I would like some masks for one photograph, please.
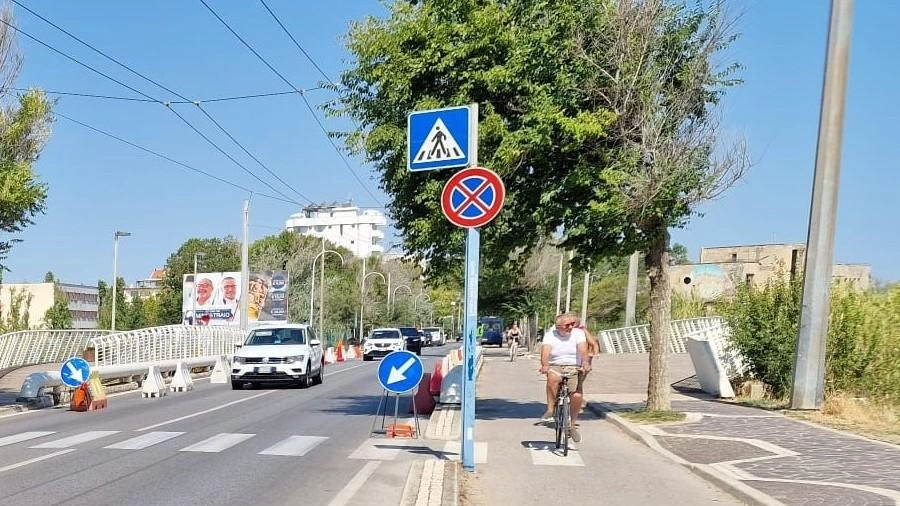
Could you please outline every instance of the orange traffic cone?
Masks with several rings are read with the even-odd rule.
[[[344,361],[343,352],[343,341],[339,340],[337,344],[336,351],[336,361],[338,362],[342,362]]]

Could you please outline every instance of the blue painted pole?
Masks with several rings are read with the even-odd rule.
[[[467,232],[466,245],[465,288],[464,369],[464,377],[462,393],[462,410],[461,459],[465,470],[473,472],[475,467],[474,448],[475,404],[476,346],[477,308],[478,301],[480,233],[477,229],[471,228]]]

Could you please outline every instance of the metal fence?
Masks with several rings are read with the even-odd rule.
[[[649,351],[649,343],[650,337],[649,324],[601,331],[598,336],[603,353],[645,353]],[[708,331],[710,336],[714,332],[723,335],[727,330],[724,320],[719,317],[698,318],[672,321],[670,329],[669,351],[673,353],[687,353],[686,340],[687,335],[702,331]]]
[[[107,366],[190,358],[233,354],[235,345],[243,342],[245,333],[238,328],[219,326],[195,326],[172,325],[141,329],[94,337],[90,339],[95,351],[94,365]]]
[[[0,368],[17,367],[45,363],[62,362],[75,355],[79,355],[90,343],[92,338],[108,334],[109,330],[24,330],[0,335]]]

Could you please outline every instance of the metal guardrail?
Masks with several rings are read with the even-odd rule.
[[[647,353],[650,347],[649,342],[650,338],[649,325],[636,326],[605,330],[598,333],[598,337],[603,353]],[[670,328],[669,351],[673,353],[687,353],[686,337],[691,334],[702,331],[707,331],[724,335],[727,330],[724,320],[720,317],[707,317],[672,321]]]
[[[172,325],[170,326],[155,327],[93,337],[90,341],[95,350],[95,359],[93,365],[98,367],[129,364],[154,362],[233,354],[235,345],[243,342],[245,334],[238,328],[219,326],[194,326]]]
[[[81,354],[90,343],[92,338],[108,334],[109,330],[24,330],[0,335],[0,368],[17,367],[46,363],[62,362],[75,355]]]

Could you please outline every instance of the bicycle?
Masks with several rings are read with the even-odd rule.
[[[555,442],[557,451],[561,446],[563,450],[563,456],[567,456],[569,448],[570,426],[571,421],[570,404],[568,381],[568,376],[562,375],[562,379],[558,391],[557,395],[555,412],[556,438]]]
[[[512,362],[516,360],[517,355],[518,343],[518,339],[512,338],[514,339],[510,339],[509,350],[510,361]]]

